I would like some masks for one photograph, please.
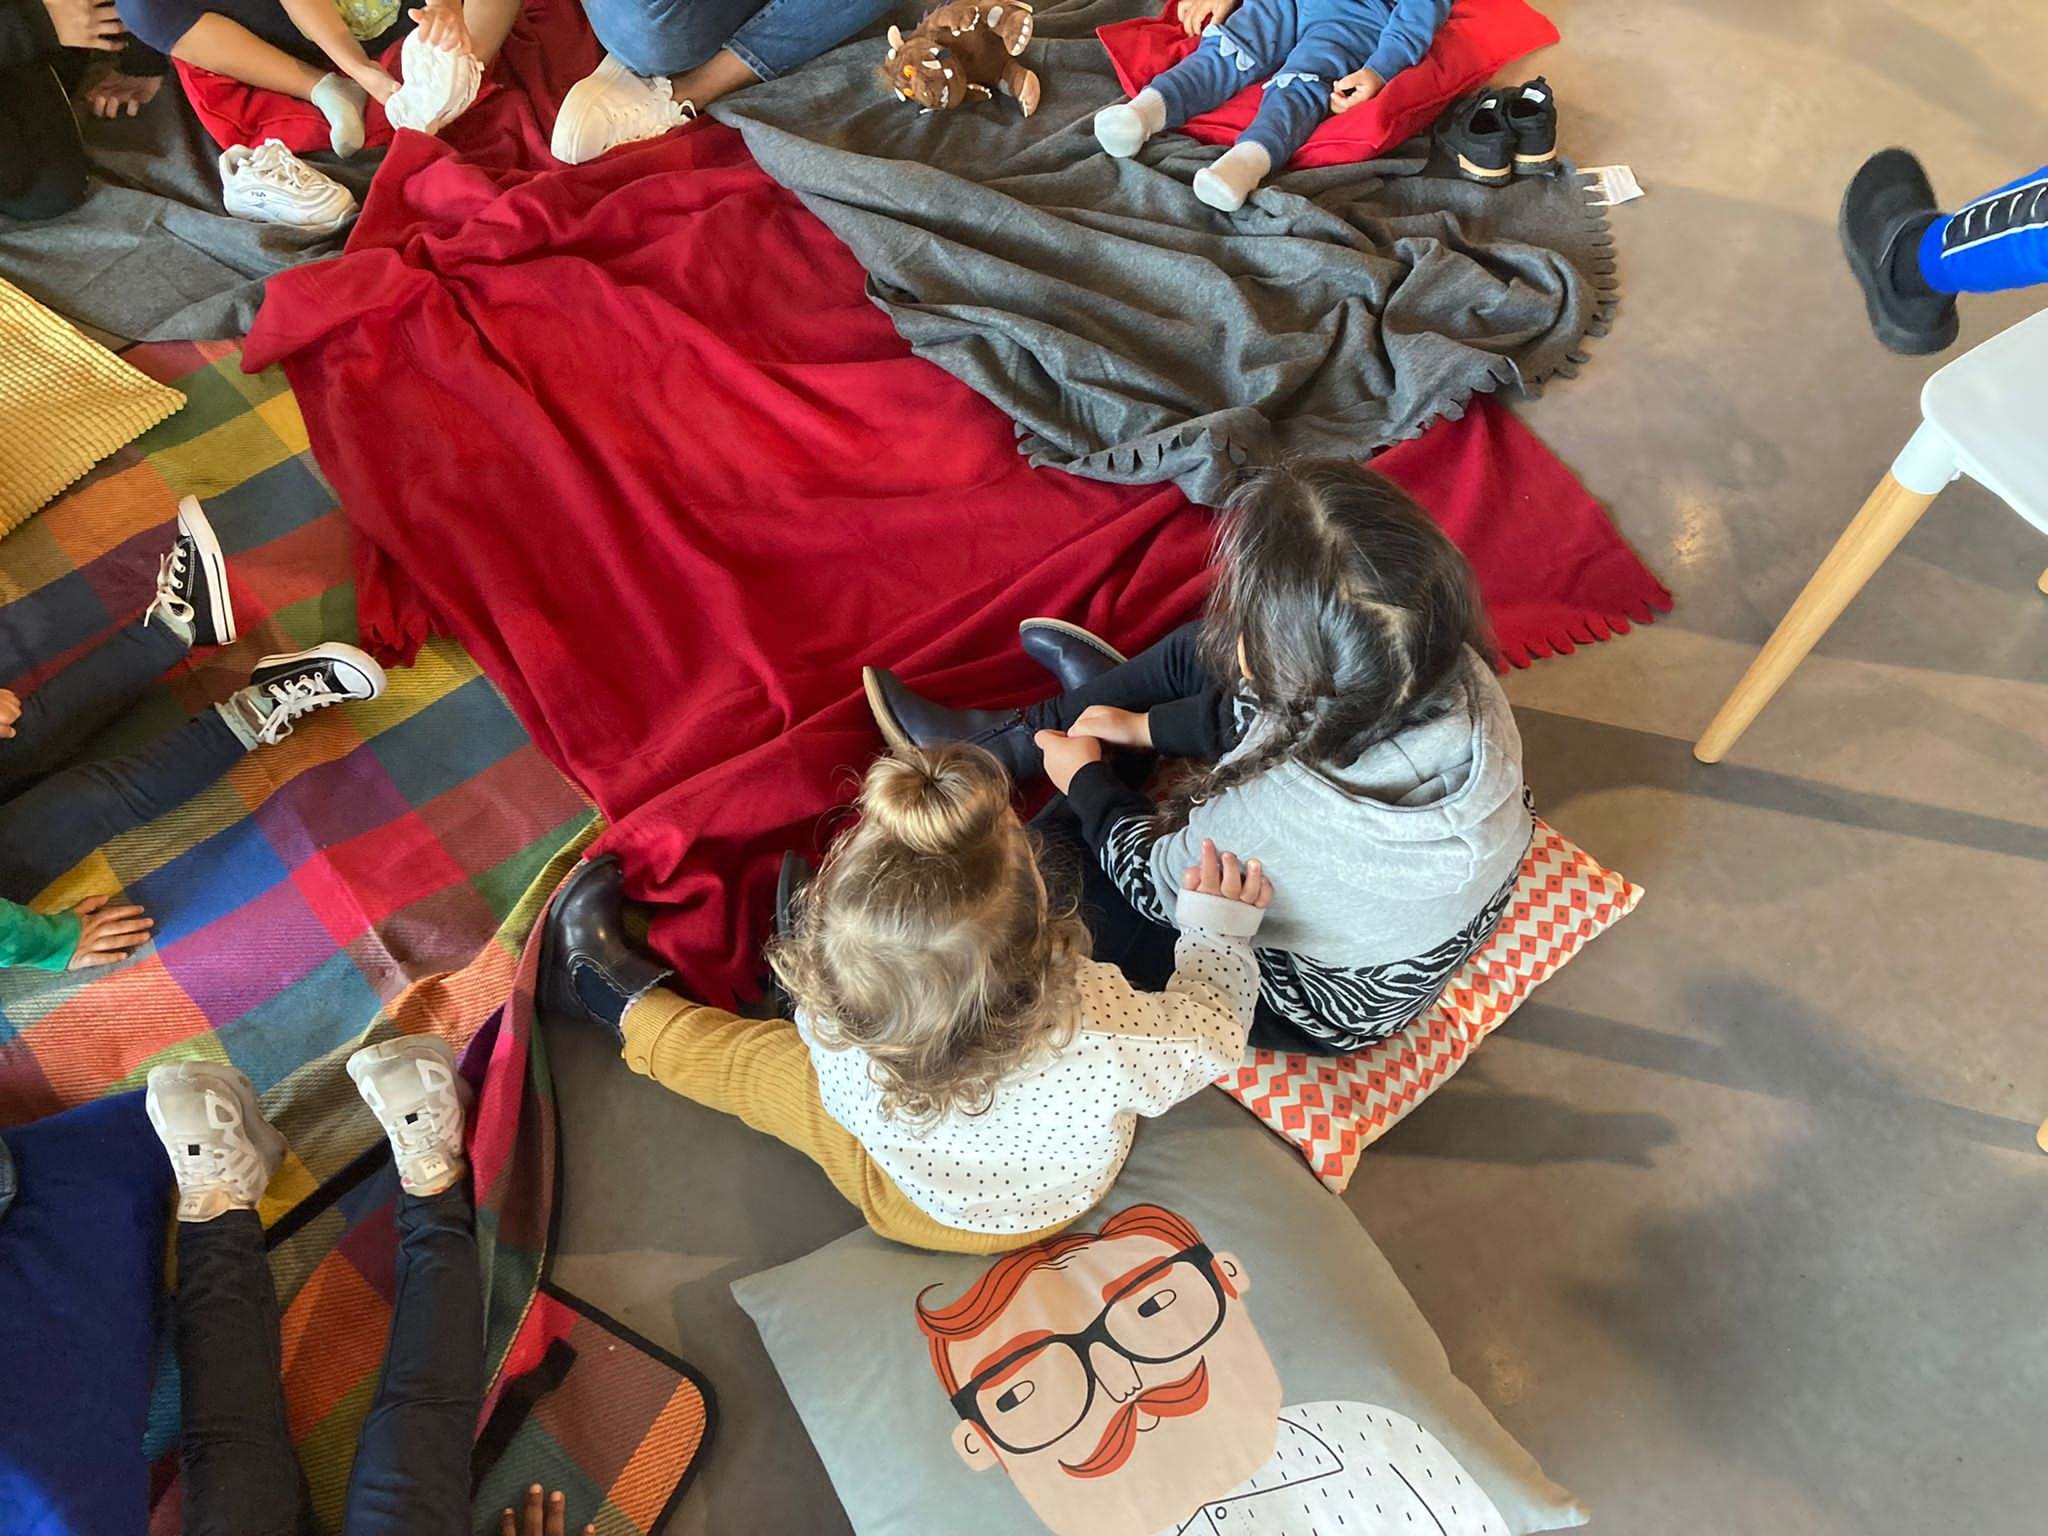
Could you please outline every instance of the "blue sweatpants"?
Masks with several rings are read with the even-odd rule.
[[[2048,283],[2048,166],[1970,202],[1954,213],[1938,219],[1925,231],[1919,249],[1919,265],[1928,284],[1943,293],[1990,292]]]
[[[1247,0],[1221,24],[1208,27],[1196,52],[1150,81],[1166,104],[1168,129],[1222,104],[1254,81],[1265,78],[1265,94],[1258,112],[1238,141],[1258,144],[1268,152],[1275,171],[1284,166],[1330,112],[1330,95],[1337,81],[1367,64],[1381,38],[1383,20],[1350,0]]]

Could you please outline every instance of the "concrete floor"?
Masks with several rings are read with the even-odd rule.
[[[2048,910],[2048,601],[2033,591],[2048,541],[1968,484],[1946,494],[1724,766],[1694,765],[1688,745],[1915,423],[1918,385],[1935,364],[1889,357],[1870,340],[1834,242],[1838,192],[1865,153],[1893,141],[1918,149],[1942,192],[1959,198],[2032,168],[2048,150],[2039,85],[2048,75],[2048,27],[2035,0],[1545,0],[1569,41],[1540,60],[1566,108],[1565,147],[1582,164],[1632,163],[1650,196],[1613,213],[1626,289],[1620,321],[1583,375],[1525,409],[1679,596],[1678,612],[1649,630],[1510,679],[1543,812],[1650,892],[1640,910],[1537,996],[1456,1080],[1369,1156],[1348,1198],[1440,1333],[1455,1369],[1611,1533],[2036,1536],[2048,1527],[2048,1165],[2032,1138],[2048,1107],[2040,915]],[[792,1199],[774,1212],[702,1195],[760,1161],[745,1132],[619,1078],[587,1040],[559,1040],[565,1101],[606,1094],[605,1116],[573,1116],[563,1280],[772,1405],[766,1364],[722,1293],[740,1251],[792,1257],[848,1223],[847,1209],[792,1162]],[[724,1533],[838,1531],[818,1505],[818,1468],[785,1409],[742,1408],[675,1528]],[[1975,344],[2042,304],[2041,293],[1966,305],[1963,345]]]

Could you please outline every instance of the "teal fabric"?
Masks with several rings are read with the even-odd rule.
[[[0,967],[19,967],[58,971],[66,969],[74,953],[80,929],[79,919],[67,913],[47,917],[15,902],[0,899]]]

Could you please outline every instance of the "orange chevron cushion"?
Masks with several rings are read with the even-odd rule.
[[[1303,1153],[1318,1177],[1335,1192],[1345,1190],[1364,1150],[1456,1072],[1469,1054],[1521,1004],[1528,994],[1591,940],[1636,907],[1643,891],[1584,852],[1539,818],[1511,904],[1492,937],[1469,959],[1428,1012],[1401,1031],[1355,1054],[1333,1058],[1252,1050],[1244,1064],[1217,1084]]]

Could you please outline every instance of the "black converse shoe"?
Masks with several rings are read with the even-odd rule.
[[[177,518],[177,535],[171,549],[161,557],[155,599],[145,612],[144,623],[160,618],[190,627],[194,645],[225,646],[238,638],[227,578],[225,559],[216,536],[197,499],[188,495],[180,501]]]
[[[1540,76],[1505,93],[1503,108],[1505,118],[1514,138],[1513,173],[1517,176],[1540,176],[1552,174],[1558,163],[1556,102],[1546,78]]]
[[[265,656],[253,668],[249,686],[241,695],[261,717],[255,732],[262,743],[273,744],[291,733],[295,719],[335,703],[369,701],[381,696],[387,684],[384,670],[372,657],[354,645],[330,642],[300,652]]]
[[[1512,179],[1515,164],[1514,135],[1505,113],[1505,92],[1491,89],[1454,106],[1438,129],[1438,138],[1453,157],[1459,176],[1489,186],[1502,186]]]

